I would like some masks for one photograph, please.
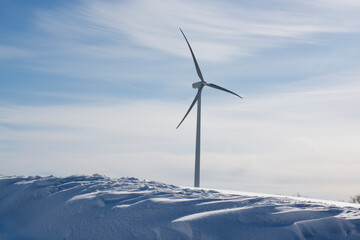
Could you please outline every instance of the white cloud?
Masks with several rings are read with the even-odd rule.
[[[264,9],[239,3],[223,3],[216,1],[165,1],[131,1],[127,4],[118,4],[93,2],[88,9],[90,19],[95,23],[116,30],[123,31],[139,44],[180,55],[189,55],[180,47],[184,40],[179,37],[179,33],[173,30],[183,26],[185,33],[189,33],[190,42],[195,46],[200,59],[221,61],[252,53],[258,49],[288,45],[292,43],[313,41],[312,35],[322,33],[353,32],[359,32],[359,24],[355,21],[358,17],[353,16],[349,18],[341,11],[331,11],[324,8],[312,8],[304,4],[297,4],[285,9],[273,7]],[[349,24],[349,20],[353,20],[353,24]],[[267,2],[267,6],[272,5]]]
[[[302,1],[300,2],[305,2],[308,4],[317,6],[323,8],[330,8],[338,10],[349,10],[356,11],[356,8],[360,8],[360,2],[356,0],[308,0],[306,1]]]
[[[248,96],[242,101],[221,95],[222,101],[204,94],[203,103],[202,161],[202,186],[274,193],[293,194],[297,192],[315,197],[338,199],[345,199],[351,195],[357,194],[360,151],[360,114],[358,107],[360,100],[360,87],[357,81],[358,74],[354,72],[345,81],[342,74],[332,76],[333,86],[313,86],[305,81],[291,91],[270,94],[266,96]],[[185,185],[192,185],[195,132],[195,112],[191,113],[179,130],[175,128],[192,100],[182,103],[152,101],[123,102],[117,104],[48,106],[42,107],[9,106],[3,105],[0,110],[2,114],[0,120],[0,140],[3,144],[0,153],[1,165],[6,171],[1,174],[26,174],[49,173],[60,175],[75,173],[92,173],[97,172],[114,176],[135,176]],[[337,186],[332,189],[328,188],[329,183]]]
[[[342,4],[338,1],[282,1],[241,3],[213,1],[138,1],[85,1],[75,6],[70,4],[61,9],[39,12],[37,16],[38,37],[30,36],[29,43],[34,51],[41,51],[41,58],[32,58],[30,65],[34,69],[76,77],[117,81],[124,85],[129,79],[139,82],[144,82],[151,77],[168,84],[181,85],[176,80],[185,76],[181,74],[174,76],[171,67],[184,68],[180,64],[169,61],[168,54],[186,57],[192,65],[187,47],[177,27],[182,27],[195,51],[197,58],[210,61],[226,61],[257,54],[261,51],[295,44],[324,43],[329,39],[320,37],[324,33],[359,33],[359,22],[357,3],[349,0]],[[298,192],[306,195],[327,197],[335,199],[358,194],[360,145],[359,110],[360,97],[359,70],[334,73],[337,69],[330,69],[325,75],[286,85],[267,95],[245,95],[242,101],[221,95],[209,97],[210,91],[204,91],[203,110],[202,180],[204,186],[263,192],[292,194]],[[190,114],[179,130],[174,130],[193,99],[181,103],[139,100],[135,102],[127,101],[88,105],[19,106],[0,103],[0,164],[3,174],[27,174],[50,173],[61,175],[98,172],[114,176],[135,176],[185,185],[192,185],[195,126],[195,113]],[[337,51],[330,60],[324,60],[324,55],[320,54],[315,59],[309,50],[309,55],[294,56],[295,62],[282,57],[283,63],[275,56],[265,54],[275,67],[292,73],[295,69],[317,68],[319,62],[334,61],[334,65],[339,64],[339,54],[347,68],[356,66],[356,61],[348,60],[348,54],[341,55]],[[3,57],[23,56],[22,48],[3,47]],[[261,66],[248,75],[258,77],[265,68]],[[220,64],[213,73],[218,74],[230,69]],[[231,71],[240,66],[239,62],[232,62]],[[70,97],[66,92],[57,94]]]
[[[181,56],[189,57],[178,27],[182,27],[195,49],[199,59],[214,61],[224,61],[253,54],[259,50],[264,49],[284,46],[296,43],[310,43],[316,41],[315,34],[328,33],[351,33],[360,31],[359,16],[351,14],[356,12],[355,8],[339,9],[328,8],[328,4],[336,4],[336,0],[324,5],[319,0],[317,5],[298,2],[277,7],[276,1],[262,5],[213,1],[164,1],[156,0],[148,1],[139,0],[129,2],[99,1],[87,1],[78,6],[52,12],[43,12],[39,14],[37,25],[44,31],[62,39],[74,41],[83,46],[89,47],[88,54],[93,54],[92,49],[101,49],[102,44],[109,45],[117,49],[122,43],[122,36],[126,36],[139,46],[144,46]],[[112,53],[99,51],[102,56],[121,55],[121,51],[116,51]],[[91,37],[100,40],[96,43],[89,41]]]
[[[355,64],[349,56],[354,53],[353,48],[346,43],[346,47],[341,48],[336,42],[328,45],[329,41],[336,41],[337,35],[321,35],[325,33],[339,34],[359,32],[359,17],[355,8],[336,9],[320,4],[315,5],[308,2],[295,1],[290,3],[280,1],[249,3],[210,1],[163,1],[155,0],[149,1],[137,0],[128,2],[106,1],[87,1],[65,4],[51,10],[39,10],[31,23],[36,26],[37,31],[30,31],[16,42],[22,44],[21,48],[11,50],[6,56],[20,56],[19,49],[31,49],[31,61],[23,61],[20,66],[39,71],[64,75],[72,78],[123,83],[147,81],[152,76],[156,75],[151,81],[163,84],[169,83],[168,78],[182,78],[183,76],[173,74],[175,67],[179,69],[184,62],[180,62],[174,55],[184,57],[191,62],[190,54],[178,28],[182,27],[188,38],[202,67],[206,68],[206,64],[202,60],[221,62],[231,61],[232,68],[225,71],[233,72],[245,64],[243,57],[251,60],[254,56],[266,57],[270,55],[266,50],[288,48],[296,56],[296,49],[291,47],[317,43],[327,47],[324,52],[328,53],[336,49],[337,57],[321,54],[315,55],[318,51],[308,51],[306,56],[297,56],[290,59],[274,56],[273,63],[277,67],[284,65],[284,71],[289,71],[295,67],[314,71],[319,63],[334,62],[338,65]],[[249,67],[260,74],[263,66]],[[223,64],[218,70],[225,69]],[[345,60],[339,59],[338,54]]]
[[[31,53],[27,50],[20,48],[8,46],[0,46],[0,60],[5,60],[15,58],[20,58],[27,57],[31,55]]]

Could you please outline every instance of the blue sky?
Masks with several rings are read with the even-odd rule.
[[[190,85],[198,80],[189,50],[178,28],[182,28],[194,50],[205,80],[227,88],[243,96],[244,101],[213,89],[203,89],[201,186],[255,192],[290,194],[298,193],[312,197],[347,200],[350,195],[358,194],[360,163],[360,93],[360,49],[360,3],[354,0],[270,1],[138,1],[20,1],[0,0],[0,173],[6,175],[62,175],[99,173],[114,177],[132,176],[188,186],[193,184],[195,132],[195,111],[191,113],[179,129],[175,129],[196,93]]]

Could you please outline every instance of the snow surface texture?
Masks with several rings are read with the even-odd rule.
[[[98,175],[91,176],[73,176],[65,178],[49,177],[0,177],[0,239],[100,239],[247,239],[285,240],[298,239],[360,239],[360,214],[359,205],[264,195],[189,188],[185,188],[132,178],[111,179]]]

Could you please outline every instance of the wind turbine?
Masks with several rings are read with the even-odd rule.
[[[186,41],[191,53],[195,66],[198,75],[201,81],[193,83],[192,86],[194,89],[198,89],[198,91],[193,101],[185,115],[177,127],[178,128],[182,123],[185,119],[197,101],[197,119],[196,136],[196,140],[195,163],[195,170],[194,183],[194,187],[199,187],[200,185],[200,140],[201,118],[201,95],[203,87],[206,86],[210,87],[227,92],[236,96],[240,98],[242,98],[242,97],[235,93],[231,91],[217,85],[204,81],[203,77],[196,59],[192,49],[185,35],[181,29],[182,28],[179,28]]]

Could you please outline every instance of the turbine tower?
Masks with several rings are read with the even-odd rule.
[[[198,75],[201,81],[192,84],[193,89],[198,89],[198,91],[193,101],[185,115],[177,127],[178,128],[182,123],[185,119],[197,101],[197,117],[196,136],[196,140],[195,163],[195,170],[194,183],[194,187],[199,187],[200,185],[200,141],[201,119],[201,95],[203,87],[206,86],[210,87],[227,92],[236,96],[240,98],[242,98],[242,97],[235,93],[231,91],[217,85],[204,81],[203,77],[196,59],[192,49],[185,35],[181,29],[180,27],[180,30],[186,41],[192,56],[195,66]]]

